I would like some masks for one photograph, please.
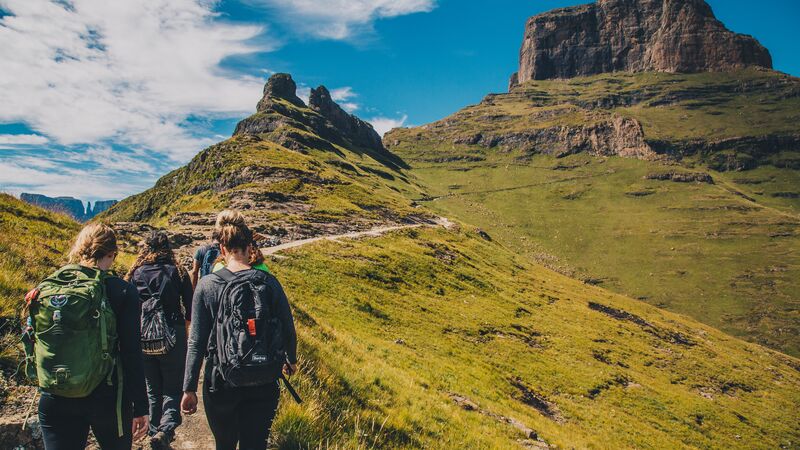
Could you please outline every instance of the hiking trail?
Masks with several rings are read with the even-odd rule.
[[[448,229],[457,225],[444,217],[438,217],[429,223],[418,223],[402,225],[388,225],[376,227],[368,230],[332,235],[327,235],[291,241],[275,246],[262,249],[262,253],[266,256],[273,255],[285,250],[299,247],[325,240],[337,242],[342,239],[356,239],[366,237],[378,237],[389,232],[406,229],[441,226]],[[197,412],[190,416],[182,415],[183,423],[176,430],[175,440],[171,444],[171,448],[175,450],[192,449],[209,449],[214,448],[214,440],[207,422],[203,406],[202,388],[198,388],[198,401]],[[152,449],[146,437],[134,445],[134,449],[147,450]],[[289,402],[293,401],[287,393],[282,395],[281,402]],[[203,382],[201,369],[201,387]]]

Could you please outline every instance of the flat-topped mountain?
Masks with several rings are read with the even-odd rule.
[[[710,6],[703,0],[599,0],[595,3],[555,10],[531,17],[526,24],[523,42],[520,50],[519,71],[511,76],[510,87],[532,80],[576,77],[611,72],[641,72],[650,71],[684,73],[724,71],[754,66],[772,68],[772,60],[769,52],[753,37],[732,32],[716,19]]]

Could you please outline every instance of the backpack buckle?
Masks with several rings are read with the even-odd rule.
[[[55,367],[54,376],[55,374],[55,384],[58,385],[66,383],[70,376],[70,372],[68,368],[64,366]]]

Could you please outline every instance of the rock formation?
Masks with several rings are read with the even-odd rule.
[[[406,167],[404,162],[385,149],[380,136],[369,123],[343,110],[332,98],[327,88],[323,86],[311,90],[308,107],[296,94],[296,84],[289,74],[279,73],[270,77],[264,89],[264,94],[257,107],[257,113],[243,120],[237,124],[234,135],[269,135],[268,139],[294,150],[305,151],[310,149],[336,151],[334,144],[368,154],[378,161],[394,168]],[[309,133],[297,133],[298,128]]]
[[[108,200],[104,201],[96,201],[93,207],[88,201],[86,212],[87,220],[96,216],[114,206],[118,202],[115,200]]]
[[[81,200],[71,197],[49,197],[41,194],[21,193],[20,200],[33,205],[52,211],[65,214],[79,221],[85,221],[89,220],[108,209],[118,202],[116,200],[100,201],[95,202],[94,209],[88,201],[85,209]]]
[[[305,106],[302,100],[296,94],[296,84],[290,74],[282,73],[278,73],[271,76],[265,86],[263,92],[263,96],[257,106],[257,111],[261,112],[267,110],[271,105],[273,99],[284,99],[297,106]]]
[[[68,215],[77,220],[84,220],[85,214],[85,209],[83,203],[78,199],[71,197],[50,197],[40,194],[22,193],[19,198],[25,202],[48,210]]]
[[[383,145],[380,136],[370,124],[351,114],[343,110],[338,104],[333,101],[329,91],[324,85],[311,90],[309,101],[309,107],[318,112],[329,120],[333,126],[341,132],[349,140],[354,144],[358,146],[375,150],[383,150]]]
[[[617,156],[653,160],[658,159],[658,154],[646,143],[641,124],[634,119],[614,115],[607,121],[584,126],[562,126],[501,134],[481,133],[460,137],[453,140],[454,144],[478,145],[489,148],[497,147],[506,150],[517,149],[526,154],[542,153],[560,157],[575,153],[584,152],[599,156]]]
[[[772,60],[768,50],[752,37],[731,32],[715,17],[709,5],[703,0],[599,0],[591,4],[559,9],[531,17],[527,22],[520,54],[519,71],[511,76],[510,88],[529,80],[564,78],[619,71],[635,72],[650,71],[689,73],[712,71],[723,71],[752,66],[772,68]]]

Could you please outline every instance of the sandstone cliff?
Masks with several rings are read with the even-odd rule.
[[[724,71],[751,66],[772,67],[772,60],[768,50],[752,37],[731,32],[715,17],[709,5],[703,0],[598,0],[597,3],[555,10],[531,17],[526,24],[524,37],[520,52],[519,71],[511,76],[509,88],[530,80],[565,78],[617,71],[634,72],[651,71],[689,73],[712,71]]]

